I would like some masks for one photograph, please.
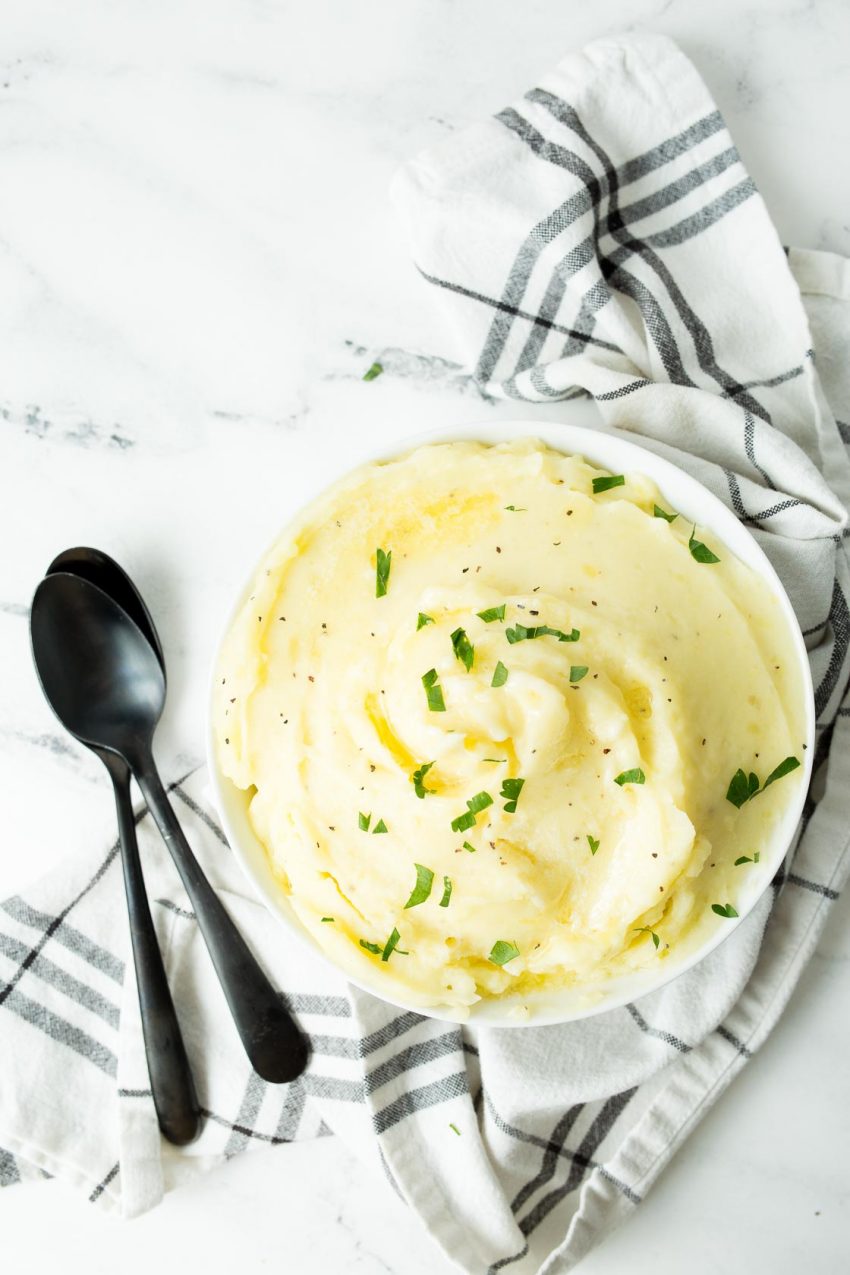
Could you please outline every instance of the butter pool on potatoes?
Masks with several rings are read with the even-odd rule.
[[[711,929],[730,923],[712,912],[712,903],[735,903],[756,853],[765,847],[800,779],[792,773],[737,809],[726,797],[737,768],[764,778],[787,756],[802,754],[803,700],[787,621],[766,584],[707,533],[655,515],[655,505],[674,514],[651,482],[638,474],[596,495],[601,470],[525,440],[496,446],[462,442],[430,445],[397,460],[360,468],[313,503],[268,554],[221,651],[214,718],[220,768],[237,786],[251,790],[250,819],[299,918],[336,963],[409,1003],[463,1008],[484,997],[568,984],[597,993],[608,980],[702,943]],[[377,549],[391,556],[385,595],[376,597]],[[705,541],[720,561],[697,562],[688,541]],[[433,671],[445,708],[439,712],[422,679]],[[405,907],[418,884],[434,877],[424,901]],[[641,772],[645,782],[615,782],[629,771]],[[558,632],[523,636],[540,625]]]

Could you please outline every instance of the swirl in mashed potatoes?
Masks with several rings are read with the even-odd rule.
[[[354,976],[411,1004],[451,1006],[458,1014],[480,998],[566,985],[594,991],[610,980],[701,942],[734,911],[745,873],[753,871],[803,772],[790,776],[804,740],[804,703],[788,624],[768,586],[711,536],[683,522],[644,476],[609,476],[583,460],[527,441],[495,446],[464,442],[428,445],[400,459],[359,469],[315,501],[269,552],[221,650],[214,719],[220,768],[238,786],[251,791],[250,820],[298,917],[331,958]],[[779,767],[781,781],[752,797],[753,778],[760,786]]]

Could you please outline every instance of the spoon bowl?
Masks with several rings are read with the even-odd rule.
[[[137,752],[138,746],[151,738],[165,704],[165,677],[158,655],[140,629],[119,604],[90,581],[63,571],[48,575],[36,589],[31,615],[33,650],[43,691],[58,717],[75,737],[90,746],[106,748],[126,756],[128,747]]]
[[[89,581],[113,599],[134,622],[153,648],[165,676],[165,661],[161,643],[152,618],[143,598],[131,579],[115,560],[101,550],[85,546],[80,546],[63,551],[52,561],[45,574],[67,573]]]

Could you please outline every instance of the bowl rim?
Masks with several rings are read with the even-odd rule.
[[[805,642],[785,588],[762,548],[733,512],[701,482],[627,432],[600,423],[591,427],[566,422],[524,418],[478,421],[421,432],[375,450],[365,449],[359,464],[335,467],[315,488],[300,494],[294,509],[242,581],[220,631],[211,665],[207,696],[206,755],[211,790],[219,820],[235,858],[257,897],[287,931],[334,975],[400,1009],[442,1021],[503,1028],[556,1025],[594,1017],[662,989],[698,964],[738,929],[764,895],[791,846],[809,788],[814,754],[815,719],[813,683]],[[558,1006],[579,989],[547,989],[531,995],[480,999],[468,1011],[446,1006],[421,1005],[383,991],[378,981],[358,977],[331,959],[300,921],[273,876],[266,849],[254,833],[247,818],[247,790],[240,789],[220,770],[215,743],[213,709],[217,670],[223,643],[246,599],[257,570],[267,553],[320,495],[365,465],[391,462],[425,445],[468,441],[491,445],[533,439],[565,455],[576,454],[609,471],[639,473],[651,479],[672,506],[715,535],[770,586],[788,625],[797,660],[805,713],[805,741],[798,792],[777,824],[757,882],[751,873],[737,905],[740,913],[710,934],[707,940],[675,964],[664,960],[654,978],[644,968],[608,981],[605,992],[590,1002]],[[520,1006],[532,1006],[527,1016],[520,1013]]]

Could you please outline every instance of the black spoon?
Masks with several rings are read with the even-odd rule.
[[[67,573],[48,575],[37,588],[31,611],[31,632],[36,663],[47,698],[67,728],[83,743],[112,751],[128,763],[173,857],[188,894],[239,1033],[253,1067],[263,1079],[276,1083],[292,1081],[304,1071],[308,1055],[305,1039],[202,872],[177,821],[159,777],[152,754],[153,735],[165,703],[165,681],[160,663],[141,630],[115,601],[89,581]]]
[[[115,752],[89,745],[106,767],[112,780],[115,798],[131,939],[146,1055],[153,1100],[161,1132],[172,1143],[182,1146],[194,1140],[200,1130],[200,1111],[194,1083],[150,911],[139,854],[130,790],[130,771],[126,762]],[[143,600],[124,571],[110,557],[96,550],[83,547],[64,551],[48,566],[47,575],[64,571],[89,580],[118,602],[144,635],[164,670],[163,654],[155,628]]]

